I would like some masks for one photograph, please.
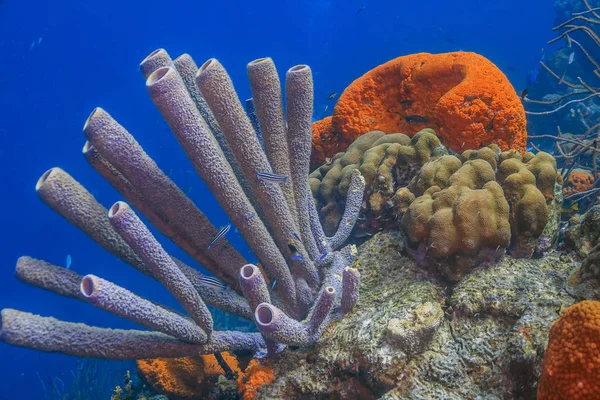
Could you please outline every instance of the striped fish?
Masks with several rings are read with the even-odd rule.
[[[224,238],[231,228],[231,223],[229,223],[220,230],[215,237],[211,242],[208,247],[208,251],[218,243],[218,242]]]
[[[327,257],[328,253],[326,252],[324,253],[320,256],[318,260],[321,261],[326,257]]]
[[[223,289],[227,288],[227,285],[220,281],[214,278],[206,276],[204,276],[199,279],[202,283],[203,283],[220,288],[224,288]]]
[[[279,175],[273,173],[265,172],[258,172],[257,174],[257,178],[263,181],[267,182],[280,183],[284,183],[288,181],[288,177]]]

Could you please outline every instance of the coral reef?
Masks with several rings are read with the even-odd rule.
[[[570,173],[568,178],[565,182],[563,190],[563,196],[566,197],[570,196],[574,194],[583,192],[591,189],[595,179],[591,174],[585,171],[579,171],[575,170]]]
[[[206,396],[210,393],[219,376],[226,373],[219,366],[214,355],[201,355],[193,357],[148,359],[137,361],[138,371],[145,381],[156,391],[167,395],[171,398],[191,399]],[[236,358],[225,352],[221,354],[231,369],[237,373],[241,373]]]
[[[147,378],[159,388],[182,397],[194,394],[200,371],[206,372],[206,357],[201,365],[180,358],[240,350],[255,352],[266,350],[272,357],[282,345],[313,345],[338,309],[350,312],[356,303],[359,275],[343,272],[356,255],[355,246],[343,247],[355,224],[364,192],[364,180],[357,170],[350,178],[346,208],[340,228],[330,238],[324,234],[309,192],[308,174],[312,132],[313,83],[311,69],[305,65],[294,66],[286,74],[286,122],[284,118],[281,85],[271,58],[259,59],[247,64],[255,112],[264,143],[264,148],[237,96],[227,72],[215,58],[198,68],[188,54],[173,60],[161,49],[150,54],[140,65],[150,96],[195,168],[262,265],[262,270],[244,259],[202,213],[145,152],[129,132],[101,108],[95,108],[84,125],[86,160],[162,233],[217,277],[208,277],[169,255],[129,204],[119,201],[106,210],[85,188],[64,171],[56,167],[43,174],[35,188],[45,203],[115,256],[163,284],[181,305],[187,315],[177,313],[94,275],[82,276],[33,258],[20,257],[15,275],[22,281],[94,305],[152,330],[116,330],[73,323],[11,309],[1,311],[0,340],[9,344],[45,351],[94,358],[119,359],[177,358],[173,361],[139,362]],[[215,330],[208,304],[254,322],[261,333]],[[177,374],[181,369],[197,375],[191,383],[163,377]],[[267,287],[266,280],[278,283]]]
[[[332,160],[310,174],[311,189],[318,205],[325,231],[335,230],[341,217],[349,179],[353,171],[359,170],[366,180],[365,198],[355,233],[374,232],[382,228],[396,229],[398,222],[406,234],[413,256],[423,263],[436,265],[447,278],[457,281],[474,267],[482,263],[497,261],[508,248],[514,257],[527,257],[548,251],[558,236],[562,198],[562,179],[557,170],[555,159],[545,152],[522,154],[515,150],[502,151],[496,144],[477,150],[467,150],[459,157],[450,155],[432,129],[424,129],[411,138],[401,134],[385,135],[377,130],[361,136],[343,153],[338,153]]]
[[[597,205],[592,207],[584,214],[576,214],[569,220],[568,225],[564,232],[564,245],[567,250],[574,251],[582,258],[587,256],[593,247],[600,243],[600,206]]]
[[[548,347],[545,353],[542,376],[540,380],[537,396],[538,400],[581,399],[593,399],[600,398],[600,382],[597,378],[600,374],[600,361],[598,357],[598,349],[600,349],[600,302],[594,301],[583,301],[568,308],[554,324],[551,329]]]
[[[565,194],[565,199],[571,201],[578,210],[584,211],[598,203],[598,195],[600,191],[600,175],[598,171],[597,158],[600,151],[600,143],[597,139],[600,127],[598,120],[600,113],[597,66],[599,61],[600,39],[600,16],[597,11],[598,5],[587,0],[559,0],[554,4],[558,13],[557,24],[553,29],[556,33],[555,37],[548,41],[549,45],[565,42],[567,46],[560,46],[551,53],[543,55],[538,67],[533,70],[534,79],[530,79],[531,86],[523,99],[528,119],[530,145],[537,150],[541,149],[559,154],[561,171],[567,183],[572,182],[575,187]],[[582,176],[581,170],[586,170],[592,174],[592,183],[587,190],[580,190],[588,186],[589,176]]]
[[[361,272],[361,296],[354,310],[327,328],[314,351],[290,351],[274,365],[276,380],[258,390],[257,399],[337,398],[341,386],[353,393],[355,398],[407,399],[534,398],[538,379],[541,373],[542,355],[548,340],[548,332],[561,310],[574,302],[562,289],[574,261],[571,257],[552,252],[540,259],[515,259],[509,256],[490,268],[481,268],[471,272],[450,292],[444,283],[433,279],[404,254],[402,232],[379,233],[359,248],[359,255],[353,266]],[[408,354],[387,337],[390,320],[412,320],[421,310],[438,310],[424,315],[431,315],[436,322],[423,324],[423,333],[433,331],[431,344],[422,348],[419,354]],[[439,321],[439,307],[444,310],[444,318]]]
[[[466,51],[440,54],[420,53],[398,57],[375,68],[354,81],[341,95],[334,109],[331,123],[336,139],[325,144],[317,137],[315,141],[326,157],[343,150],[359,136],[369,131],[380,130],[386,133],[403,132],[411,136],[424,128],[432,128],[440,133],[440,138],[447,147],[457,151],[476,149],[492,143],[498,144],[504,151],[511,148],[524,152],[527,136],[524,109],[513,87],[503,73],[493,64],[483,56]],[[315,126],[315,136],[319,136],[323,131],[329,131],[328,122],[324,121]]]
[[[242,395],[243,400],[254,400],[256,392],[261,386],[268,383],[272,383],[275,379],[273,369],[267,366],[261,365],[259,361],[255,359],[253,359],[245,370],[243,375],[238,375],[238,385],[239,391]]]
[[[580,299],[596,300],[600,300],[600,206],[596,205],[591,208],[583,215],[576,215],[571,218],[567,227],[564,233],[564,241],[565,249],[575,253],[584,260],[573,269],[569,278],[566,289],[572,295]]]

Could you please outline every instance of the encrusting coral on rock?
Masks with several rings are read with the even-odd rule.
[[[406,255],[402,231],[378,234],[360,246],[358,256],[352,266],[361,272],[360,297],[354,310],[326,329],[315,349],[288,354],[274,364],[276,380],[258,390],[256,399],[290,398],[335,398],[342,390],[351,391],[356,399],[439,399],[462,400],[471,398],[508,399],[535,398],[536,384],[541,374],[542,356],[547,343],[549,330],[561,310],[573,304],[573,299],[562,290],[574,260],[569,256],[552,252],[539,259],[517,259],[507,256],[500,262],[488,268],[477,268],[451,289],[448,284],[427,273]],[[412,328],[414,341],[420,347],[405,347],[402,342],[390,340],[390,323]]]
[[[438,54],[420,53],[398,57],[373,69],[357,79],[344,90],[335,106],[331,122],[324,120],[315,125],[313,144],[320,150],[313,166],[323,162],[325,157],[331,157],[339,151],[345,151],[349,144],[367,132],[378,130],[387,133],[402,132],[411,136],[424,128],[432,128],[439,132],[440,138],[447,147],[460,152],[470,149],[477,149],[490,144],[498,144],[503,150],[514,149],[524,152],[527,138],[525,112],[518,96],[510,82],[496,66],[483,56],[468,51]],[[334,132],[323,136],[322,132]]]
[[[95,275],[84,275],[28,257],[19,258],[15,275],[26,283],[86,302],[144,326],[152,331],[107,329],[68,322],[11,309],[1,310],[0,339],[8,344],[77,356],[114,359],[176,358],[240,350],[267,351],[272,356],[282,345],[313,346],[337,310],[350,311],[358,298],[358,275],[344,271],[356,254],[355,246],[344,246],[358,216],[364,192],[364,180],[358,171],[352,174],[342,227],[328,238],[322,230],[310,194],[308,180],[312,132],[313,82],[309,66],[295,66],[286,73],[286,122],[280,82],[271,58],[262,58],[247,64],[256,114],[264,142],[264,149],[236,94],[229,75],[217,60],[211,59],[198,69],[188,54],[172,60],[162,48],[149,55],[140,65],[148,92],[197,171],[264,268],[247,263],[199,209],[152,160],[128,131],[101,108],[96,108],[86,121],[84,154],[92,166],[162,233],[218,278],[206,276],[167,253],[129,204],[118,201],[107,210],[67,172],[55,167],[42,175],[36,186],[37,193],[46,204],[118,258],[163,284],[181,304],[187,315],[180,315]],[[261,333],[216,330],[206,303],[254,322]],[[278,283],[267,287],[266,280]]]

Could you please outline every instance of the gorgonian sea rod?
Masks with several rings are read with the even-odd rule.
[[[98,328],[9,309],[2,310],[0,337],[6,343],[46,351],[109,359],[133,359],[186,356],[242,349],[255,351],[265,348],[272,354],[280,345],[310,345],[316,342],[332,316],[349,312],[357,300],[359,272],[347,266],[357,252],[353,246],[343,247],[357,219],[364,191],[364,180],[358,171],[354,174],[341,228],[331,237],[324,235],[308,186],[313,100],[312,74],[309,66],[301,65],[289,69],[286,76],[286,122],[281,87],[275,66],[270,58],[262,58],[247,64],[256,113],[264,141],[264,149],[240,102],[228,74],[216,59],[209,60],[198,69],[189,54],[172,60],[162,48],[149,55],[141,64],[148,92],[197,171],[264,267],[249,264],[225,239],[210,243],[219,232],[202,212],[151,159],[129,132],[100,107],[93,111],[84,125],[86,160],[125,197],[107,210],[80,184],[61,168],[52,168],[39,179],[35,189],[44,202],[112,254],[161,283],[174,295],[188,315],[181,315],[94,275],[79,276],[76,272],[28,257],[19,258],[15,275],[24,282],[86,302],[144,326],[152,331]],[[215,331],[207,304],[255,322],[260,333]],[[219,278],[209,277],[168,254],[137,215],[132,206],[195,261]]]

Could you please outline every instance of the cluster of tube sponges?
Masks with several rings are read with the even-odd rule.
[[[365,197],[357,229],[368,232],[400,226],[406,234],[409,250],[416,259],[423,262],[432,262],[439,267],[443,275],[452,280],[459,280],[475,266],[487,261],[495,261],[509,249],[512,255],[518,257],[530,257],[535,251],[542,252],[548,250],[556,237],[558,229],[557,219],[560,212],[562,179],[557,170],[555,158],[546,153],[521,153],[515,150],[501,151],[498,146],[492,145],[476,150],[468,150],[459,155],[451,155],[431,129],[424,129],[411,138],[401,134],[386,135],[378,131],[367,133],[351,144],[346,152],[336,154],[331,161],[314,171],[310,177],[310,184],[326,230],[335,230],[343,212],[350,175],[357,169],[366,179]]]
[[[279,77],[271,58],[258,59],[247,65],[256,115],[264,144],[241,105],[228,74],[218,61],[212,58],[199,68],[186,53],[173,61],[162,48],[149,55],[141,64],[148,92],[197,171],[263,266],[251,265],[224,239],[210,245],[218,232],[208,219],[143,150],[131,134],[104,110],[97,107],[86,120],[84,154],[89,163],[122,194],[128,203],[119,201],[107,210],[81,185],[60,167],[49,170],[39,180],[35,189],[44,202],[110,252],[143,273],[161,282],[179,301],[187,315],[183,315],[152,302],[95,275],[80,276],[76,272],[28,257],[20,257],[15,274],[22,281],[93,305],[136,322],[153,331],[115,330],[62,321],[11,309],[2,310],[0,338],[9,344],[81,356],[114,359],[132,359],[186,356],[244,349],[276,351],[279,345],[310,345],[316,342],[334,313],[348,313],[357,301],[359,273],[348,265],[357,252],[353,246],[341,248],[353,229],[363,197],[364,180],[358,171],[352,174],[344,223],[330,238],[323,232],[308,186],[313,98],[312,72],[307,65],[292,67],[286,74],[286,121]],[[255,322],[261,333],[215,331],[207,304]],[[167,253],[129,204],[146,217],[157,229],[216,277],[206,276]]]

